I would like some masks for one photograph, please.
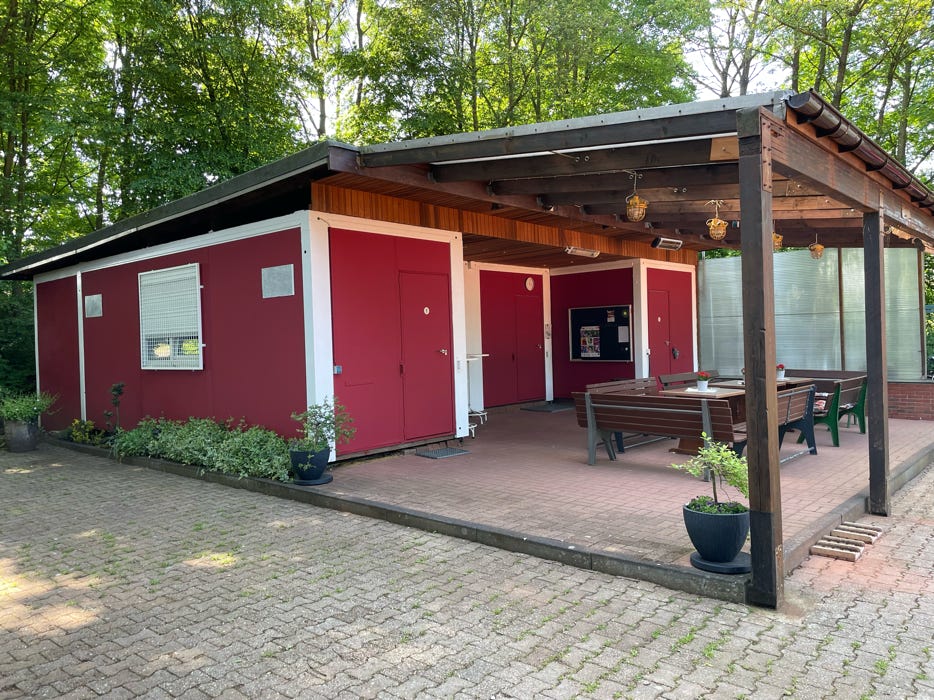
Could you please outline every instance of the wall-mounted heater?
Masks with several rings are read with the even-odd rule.
[[[574,246],[569,246],[565,248],[565,253],[572,255],[590,258],[594,258],[599,257],[600,251],[592,249],[588,249]]]
[[[679,250],[683,244],[683,240],[660,237],[656,237],[651,244],[654,248],[669,250]]]

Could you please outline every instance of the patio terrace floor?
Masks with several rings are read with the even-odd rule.
[[[338,466],[333,482],[314,490],[342,499],[361,500],[387,508],[509,533],[512,539],[551,540],[548,546],[559,551],[605,554],[644,569],[662,567],[681,576],[702,573],[690,567],[689,556],[693,550],[682,523],[681,506],[695,495],[710,493],[708,484],[667,466],[686,457],[668,452],[675,442],[670,440],[629,448],[612,463],[601,448],[595,466],[587,466],[586,431],[577,425],[574,410],[543,412],[510,407],[492,410],[486,423],[477,427],[476,437],[450,441],[448,446],[464,448],[468,453],[442,459],[429,459],[410,452]],[[828,429],[817,427],[818,455],[799,456],[781,466],[782,516],[786,574],[807,556],[810,544],[842,520],[858,518],[863,513],[868,492],[868,436],[840,424],[840,447],[833,447]],[[890,470],[894,491],[934,458],[934,431],[930,422],[892,419],[889,424]],[[782,458],[802,450],[790,433],[782,449]],[[637,572],[623,567],[622,573],[639,576]]]

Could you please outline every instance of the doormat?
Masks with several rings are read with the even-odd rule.
[[[573,401],[560,401],[549,402],[527,406],[524,406],[520,409],[524,411],[543,412],[554,412],[565,411],[574,409],[574,405]]]
[[[416,456],[426,457],[432,459],[440,459],[465,454],[469,454],[469,451],[457,448],[443,447],[445,448],[440,448],[418,451],[415,452]]]
[[[857,561],[863,553],[865,545],[874,543],[882,534],[882,528],[853,522],[843,522],[828,535],[823,537],[809,549],[811,554],[850,561]]]

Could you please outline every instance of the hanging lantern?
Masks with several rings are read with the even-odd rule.
[[[782,248],[783,236],[777,233],[778,232],[773,232],[772,237],[773,246],[773,250],[779,250]]]
[[[817,234],[815,232],[815,242],[809,245],[808,247],[811,257],[816,260],[821,258],[824,252],[825,246],[819,243],[817,238]]]
[[[637,181],[640,176],[637,172],[631,171],[627,171],[633,179],[634,183],[633,194],[626,198],[626,215],[628,220],[632,222],[642,221],[645,217],[646,212],[649,202],[643,198],[639,197],[636,193]]]
[[[719,218],[719,206],[723,204],[723,200],[711,200],[707,202],[708,206],[712,204],[715,206],[715,217],[707,220],[706,224],[708,228],[710,238],[714,240],[721,240],[725,238],[728,222]]]

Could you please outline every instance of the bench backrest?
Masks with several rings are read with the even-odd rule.
[[[808,377],[826,379],[846,379],[865,376],[865,371],[827,370],[791,369],[785,368],[785,377]]]
[[[699,399],[652,395],[631,395],[588,393],[573,393],[579,424],[583,427],[587,426],[587,400],[598,430],[641,433],[676,438],[700,438],[702,432],[706,432],[711,439],[728,443],[733,442],[733,419],[729,402],[724,399]],[[709,412],[710,426],[705,428],[703,411],[705,403]]]
[[[813,385],[806,385],[783,390],[778,392],[778,422],[780,426],[800,420],[806,416],[811,400],[811,394],[813,390]]]
[[[840,408],[854,406],[859,400],[860,394],[866,381],[866,376],[861,376],[840,380],[840,393],[839,404]]]
[[[696,383],[697,379],[697,372],[687,372],[683,373],[659,375],[659,381],[663,388],[691,383]],[[705,371],[712,379],[718,377],[719,373],[715,370],[698,370]]]
[[[593,393],[639,394],[657,394],[658,388],[657,383],[654,377],[619,380],[590,384],[586,385],[586,391]]]

